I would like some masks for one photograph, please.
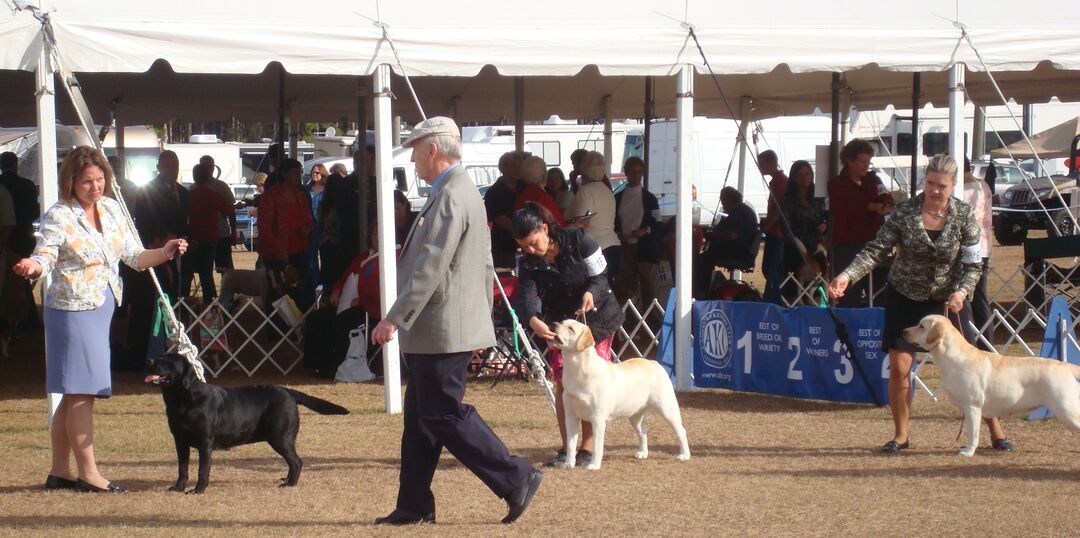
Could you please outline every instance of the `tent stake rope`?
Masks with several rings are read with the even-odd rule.
[[[90,138],[96,150],[102,151],[101,141],[96,134],[89,110],[81,91],[81,87],[73,74],[67,67],[59,51],[48,13],[28,5],[35,18],[41,22],[42,46],[47,48],[48,53],[61,77],[63,85],[67,91],[80,122]],[[154,285],[161,309],[165,314],[168,324],[168,339],[176,348],[176,352],[185,357],[193,369],[198,379],[205,382],[205,367],[197,357],[198,351],[188,337],[184,326],[177,318],[163,290],[154,270],[149,267],[148,272]],[[118,184],[114,175],[112,185],[130,232],[138,236],[138,232]]]

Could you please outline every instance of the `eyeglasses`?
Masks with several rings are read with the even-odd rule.
[[[311,174],[311,176],[321,176],[324,175],[320,172],[316,171],[312,171]]]

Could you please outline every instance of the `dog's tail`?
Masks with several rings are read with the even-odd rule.
[[[345,415],[349,413],[348,410],[343,407],[328,401],[291,389],[284,389],[292,396],[297,403],[306,407],[320,414],[329,415]]]

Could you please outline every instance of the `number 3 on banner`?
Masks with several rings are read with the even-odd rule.
[[[743,373],[749,375],[752,371],[752,355],[751,357],[752,349],[751,344],[752,340],[751,331],[746,331],[742,337],[736,342],[737,346],[737,349],[744,349],[744,364]]]
[[[834,343],[833,352],[840,356],[840,368],[833,370],[837,381],[841,384],[847,384],[852,381],[854,373],[853,366],[848,358],[845,354],[842,354],[843,345],[839,339]]]
[[[789,337],[788,344],[789,350],[794,350],[795,354],[790,362],[787,374],[787,378],[790,380],[795,380],[799,381],[803,380],[803,373],[795,368],[801,352],[800,338],[795,336]]]

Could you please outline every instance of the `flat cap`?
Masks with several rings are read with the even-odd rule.
[[[460,132],[455,122],[447,117],[438,116],[427,119],[415,126],[408,136],[402,143],[402,147],[409,147],[418,140],[427,137],[437,135],[447,135],[460,138]]]

